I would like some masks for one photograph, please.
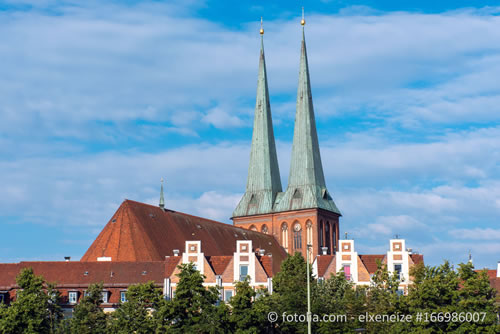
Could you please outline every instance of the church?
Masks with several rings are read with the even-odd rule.
[[[127,286],[152,281],[163,290],[164,298],[172,298],[175,294],[179,264],[191,262],[205,277],[205,286],[218,286],[221,290],[221,300],[228,301],[234,294],[234,282],[249,276],[251,286],[256,289],[265,288],[272,294],[272,278],[280,269],[281,264],[289,254],[300,253],[310,261],[315,276],[319,281],[341,271],[356,284],[368,285],[379,260],[401,278],[400,292],[404,294],[411,281],[409,271],[412,266],[423,261],[423,256],[412,252],[402,239],[391,239],[386,254],[361,255],[356,252],[354,240],[339,239],[340,212],[327,188],[322,165],[314,112],[304,29],[305,21],[302,19],[302,35],[295,121],[288,186],[282,187],[274,137],[263,41],[264,30],[260,27],[261,43],[255,112],[246,190],[232,215],[233,225],[223,223],[171,210],[165,205],[162,184],[159,205],[155,206],[130,200],[123,202],[79,261],[52,261],[9,263],[0,264],[0,302],[9,303],[16,298],[16,276],[23,268],[32,267],[36,275],[43,275],[46,281],[55,283],[62,294],[64,311],[69,315],[91,283],[103,282],[103,307],[110,312],[126,299]]]

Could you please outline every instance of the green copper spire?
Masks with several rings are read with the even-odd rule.
[[[163,187],[163,177],[161,180],[161,186],[160,197],[159,206],[163,211],[165,208],[164,194]]]
[[[320,208],[340,214],[338,209],[329,194],[326,188],[319,147],[313,105],[304,31],[305,20],[303,18],[301,22],[303,27],[302,36],[299,79],[297,98],[295,124],[292,151],[290,172],[287,190],[279,200],[275,207],[275,212],[313,208]]]
[[[234,217],[268,213],[272,212],[274,203],[277,193],[282,191],[271,116],[271,111],[268,88],[263,42],[263,37],[264,31],[261,25],[261,44],[257,93],[251,149],[246,191],[243,197],[233,213]]]

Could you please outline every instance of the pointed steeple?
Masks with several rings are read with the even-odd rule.
[[[159,202],[159,207],[163,210],[165,210],[164,192],[163,189],[163,177],[161,180],[160,201]]]
[[[304,29],[305,21],[304,16],[301,21],[302,29],[302,37],[298,88],[297,95],[296,112],[290,171],[287,189],[285,193],[276,205],[275,211],[279,212],[283,211],[313,208],[320,208],[340,214],[338,209],[327,191],[324,176],[320,153],[314,113],[308,64]]]
[[[246,191],[243,197],[233,213],[233,217],[261,214],[272,212],[274,203],[277,193],[282,191],[272,123],[270,102],[268,88],[265,59],[263,41],[263,36],[264,32],[261,19],[261,44],[257,92],[251,150]]]

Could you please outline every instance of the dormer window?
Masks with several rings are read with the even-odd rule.
[[[102,291],[102,297],[103,303],[108,303],[109,293],[108,291]]]
[[[68,300],[69,304],[76,304],[78,300],[78,292],[76,291],[70,291],[68,294]]]

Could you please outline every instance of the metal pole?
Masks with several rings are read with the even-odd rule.
[[[308,334],[311,334],[311,324],[312,320],[311,313],[311,309],[310,290],[310,283],[309,264],[309,252],[311,244],[310,246],[308,243],[307,248],[306,254],[307,260],[306,258],[307,268],[307,316],[308,330]]]

